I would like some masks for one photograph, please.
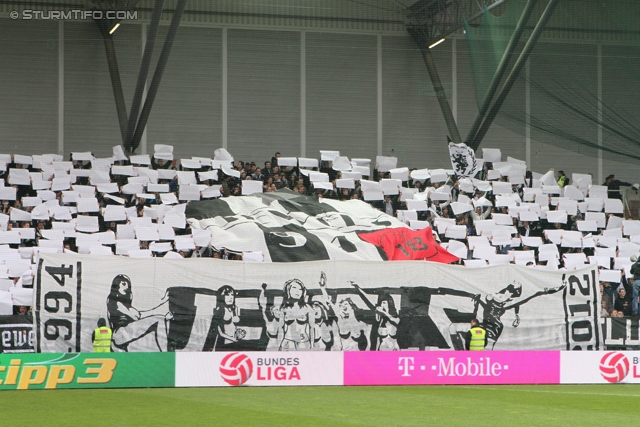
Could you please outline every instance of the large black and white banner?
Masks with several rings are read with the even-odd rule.
[[[407,228],[406,224],[364,202],[356,200],[342,201],[328,199],[320,201],[289,191],[280,190],[276,193],[262,193],[244,197],[233,197],[189,203],[186,209],[186,216],[192,228],[210,230],[217,249],[227,249],[234,252],[263,252],[265,262],[289,262],[323,260],[386,260],[382,249],[359,238],[357,233],[391,228]]]
[[[476,269],[426,262],[401,262],[329,261],[280,264],[247,263],[210,259],[132,259],[113,257],[43,254],[39,261],[35,291],[35,326],[37,333],[37,350],[43,352],[65,352],[92,351],[91,334],[100,318],[105,318],[113,329],[113,351],[147,351],[316,350],[320,351],[426,349],[462,349],[470,320],[477,317],[484,323],[489,339],[488,349],[600,349],[602,341],[599,325],[599,298],[596,267],[570,272],[553,272],[509,265]]]

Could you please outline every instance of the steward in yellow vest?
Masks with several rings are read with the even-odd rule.
[[[106,322],[104,318],[100,318],[98,321],[98,328],[95,329],[92,334],[92,340],[93,344],[94,352],[111,352],[111,348],[112,330],[106,326]]]
[[[477,319],[473,319],[471,322],[471,328],[467,334],[466,341],[466,349],[473,351],[482,351],[486,346],[488,341],[487,336],[486,330],[480,326]]]
[[[569,184],[570,183],[570,179],[565,175],[564,171],[560,170],[558,173],[558,179],[557,183],[560,188],[562,188]]]

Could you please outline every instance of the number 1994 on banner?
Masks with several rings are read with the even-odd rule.
[[[81,329],[79,308],[80,304],[80,295],[82,280],[82,266],[80,261],[74,265],[46,266],[38,269],[38,292],[36,296],[36,325],[39,336],[48,341],[57,341],[57,346],[61,351],[74,352],[80,352],[80,333]],[[41,324],[39,314],[41,310],[54,315]],[[41,344],[38,340],[37,351],[41,351]],[[42,327],[42,334],[39,333]]]

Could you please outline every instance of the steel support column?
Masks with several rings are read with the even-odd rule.
[[[512,70],[508,76],[485,120],[469,145],[472,149],[477,150],[487,132],[514,84],[520,72],[525,65],[533,49],[552,15],[555,8],[560,0],[550,0],[539,21],[533,31],[523,50],[517,60]]]
[[[138,146],[147,123],[153,103],[157,94],[164,70],[166,66],[177,31],[183,14],[185,9],[187,0],[178,0],[174,14],[171,22],[169,28],[152,81],[150,85],[144,105],[140,114],[130,147],[133,152]]]
[[[108,34],[103,34],[103,38],[112,86],[121,133],[123,143],[126,143],[127,123],[127,113],[117,59],[112,36]]]
[[[136,86],[129,116],[126,137],[124,143],[124,148],[130,151],[131,143],[137,122],[148,73],[155,41],[164,4],[164,0],[156,0],[151,20],[149,25],[145,47],[141,63]]]
[[[530,16],[538,0],[529,0],[525,7],[507,46],[486,93],[477,115],[467,136],[465,141],[472,141],[485,118],[494,96],[502,79],[519,41],[525,29]]]
[[[456,123],[451,110],[443,85],[441,81],[434,61],[429,48],[425,41],[420,39],[420,35],[412,29],[408,29],[410,33],[419,46],[438,101],[441,109],[451,138],[453,142],[458,143],[462,142],[462,140]]]

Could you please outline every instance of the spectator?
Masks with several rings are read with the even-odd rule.
[[[271,167],[271,162],[267,161],[265,161],[263,170],[262,171],[266,178],[267,177],[272,177],[273,175],[273,171]]]
[[[256,168],[252,167],[252,169],[254,169],[254,171],[251,176],[253,180],[265,181],[264,180],[264,176],[261,171],[261,169],[256,167]]]
[[[607,305],[604,300],[601,303],[601,311],[600,313],[601,317],[609,317],[610,315],[610,309]]]
[[[151,165],[154,170],[163,169],[168,169],[172,166],[172,162],[170,161],[166,161],[163,159],[157,159],[153,156],[152,155],[151,161]]]
[[[27,316],[31,314],[31,307],[29,306],[20,305],[22,306],[17,306],[14,314],[25,316]]]
[[[565,175],[564,171],[560,170],[559,172],[558,170],[558,180],[557,182],[559,187],[562,188],[563,188],[570,183],[570,179]]]
[[[627,182],[623,182],[615,179],[615,174],[610,174],[612,175],[607,176],[604,184],[603,185],[607,186],[608,190],[608,194],[609,198],[622,199],[622,194],[620,190],[620,186],[632,186],[632,184]]]
[[[384,212],[389,215],[394,216],[396,210],[391,200],[391,196],[385,194],[384,199]]]
[[[640,262],[637,255],[631,255],[630,259],[633,264],[630,269],[630,274],[633,276],[628,280],[632,286],[632,293],[633,313],[634,317],[638,315],[638,299],[640,296]]]
[[[273,183],[274,184],[276,189],[280,189],[284,187],[285,185],[285,183],[280,179],[280,175],[278,172],[274,172]]]
[[[271,164],[275,167],[276,166],[278,166],[278,160],[280,157],[281,156],[280,152],[276,152],[274,156],[273,156],[271,160]]]
[[[627,294],[626,289],[622,288],[618,290],[618,295],[616,298],[614,305],[615,310],[622,313],[622,316],[626,317],[632,315],[632,311],[631,296]]]
[[[600,282],[601,294],[601,299],[606,305],[607,311],[609,311],[610,313],[613,304],[614,296],[613,290],[611,287],[609,282]]]
[[[491,213],[491,207],[486,207],[483,212],[482,207],[477,207],[474,211],[470,211],[467,216],[469,217],[470,221],[472,224],[478,222],[476,221],[485,220]]]

